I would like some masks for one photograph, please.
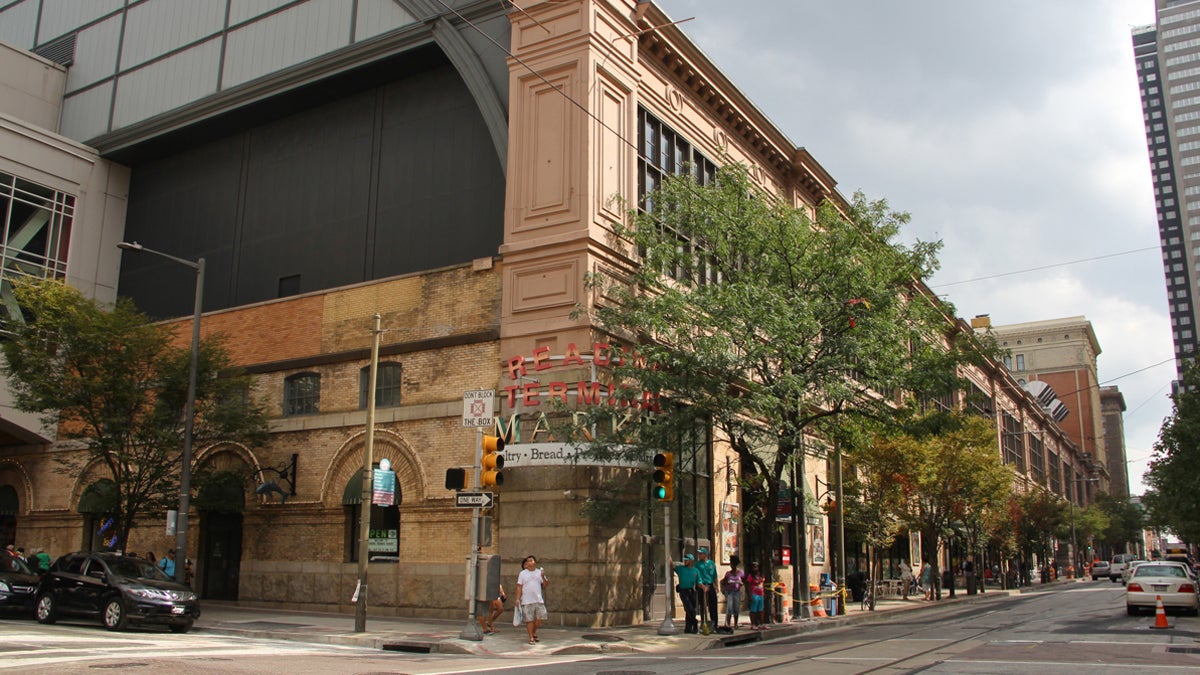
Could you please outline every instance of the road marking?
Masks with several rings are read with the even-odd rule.
[[[983,664],[994,665],[1027,666],[1036,665],[1053,667],[1089,665],[1062,661],[1026,661],[974,660],[942,659],[940,663],[949,664],[955,663],[976,665]],[[1182,666],[1140,663],[1116,663],[1090,664],[1089,667],[1102,668],[1123,668],[1134,667],[1140,672],[1157,669],[1172,670],[1181,670],[1195,672],[1196,666],[1192,665]]]

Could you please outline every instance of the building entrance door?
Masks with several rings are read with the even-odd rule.
[[[234,600],[238,598],[243,518],[241,513],[222,513],[210,512],[205,514],[201,554],[202,569],[201,567],[202,582],[200,588],[202,598],[218,600]]]

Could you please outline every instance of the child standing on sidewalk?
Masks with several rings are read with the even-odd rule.
[[[740,607],[745,573],[738,569],[741,559],[736,555],[730,555],[730,562],[731,568],[726,573],[721,582],[726,601],[725,628],[733,630],[737,629],[740,616]]]
[[[764,603],[765,579],[760,572],[758,562],[752,562],[748,573],[745,577],[745,584],[749,594],[749,612],[753,630],[765,630]]]

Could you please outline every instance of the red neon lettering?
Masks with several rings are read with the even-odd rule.
[[[593,344],[593,363],[598,366],[605,366],[610,364],[610,356],[609,352],[611,348],[610,343],[598,342]]]
[[[585,365],[585,363],[575,343],[570,343],[567,347],[564,357],[563,365],[565,366],[574,364]]]
[[[516,356],[509,359],[506,366],[511,380],[516,380],[527,373],[524,363],[524,356]]]
[[[540,371],[548,369],[552,367],[550,360],[550,348],[547,346],[543,346],[535,349],[533,353],[534,371]]]
[[[553,399],[559,399],[564,404],[568,403],[568,398],[567,394],[568,390],[567,386],[565,382],[550,382],[549,385],[548,398]]]
[[[538,392],[540,387],[540,383],[528,383],[523,386],[523,393],[522,404],[529,406],[535,406],[540,405],[540,401],[538,397]]]
[[[577,383],[577,400],[580,405],[597,405],[600,401],[601,384],[598,382],[583,382],[581,381]]]

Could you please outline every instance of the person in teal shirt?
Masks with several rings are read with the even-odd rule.
[[[680,564],[675,564],[669,559],[679,583],[676,587],[683,605],[685,614],[685,633],[698,633],[698,623],[696,615],[696,588],[698,577],[697,571],[694,567],[695,558],[694,554],[689,553],[684,556],[684,562]]]
[[[717,625],[717,594],[716,589],[717,571],[715,562],[709,558],[709,548],[701,546],[697,551],[699,558],[695,564],[695,568],[698,576],[697,587],[697,598],[700,620],[705,634],[709,634]]]

